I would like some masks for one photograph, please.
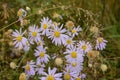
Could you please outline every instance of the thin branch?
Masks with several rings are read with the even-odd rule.
[[[23,61],[26,57],[28,53],[28,52],[24,54],[17,67],[16,70],[16,72],[21,65]]]
[[[19,19],[6,26],[2,26],[4,27],[0,29],[0,31],[1,31],[16,23],[20,21]],[[62,6],[58,6],[58,7],[51,8],[42,10],[44,12],[50,10],[61,8],[62,8]],[[73,7],[66,7],[69,8],[77,8],[83,11],[87,11],[83,9],[82,8],[74,7]],[[26,16],[26,18],[34,15],[38,13],[37,12],[35,13],[34,13],[30,15]],[[93,13],[92,12],[92,14],[93,14]]]
[[[20,21],[19,19],[15,21],[6,26],[5,26],[2,28],[0,30],[1,31],[5,29],[14,24]],[[41,11],[43,11],[43,12],[54,9],[61,8],[61,6],[58,6],[58,7],[46,9]],[[31,16],[37,14],[37,12],[33,14],[27,16],[26,18]]]
[[[111,58],[104,58],[107,59],[120,59],[120,57],[113,57]]]
[[[6,26],[1,29],[0,30],[1,32],[3,30],[16,23],[20,21],[18,20],[15,21],[10,24]]]

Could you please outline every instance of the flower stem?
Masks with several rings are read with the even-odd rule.
[[[28,53],[27,51],[23,56],[16,69],[16,72],[21,65],[23,61],[26,57]]]

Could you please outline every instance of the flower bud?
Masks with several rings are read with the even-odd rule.
[[[8,36],[10,34],[7,32],[5,32],[5,35]]]
[[[67,28],[71,30],[74,26],[74,23],[71,21],[67,21],[65,25]]]
[[[53,22],[53,25],[51,25],[54,29],[54,25],[57,26],[61,25],[59,24],[61,23]]]
[[[32,10],[30,8],[30,7],[27,6],[26,9],[28,11]]]
[[[26,19],[23,19],[23,21],[22,25],[28,25],[26,24],[30,23],[30,21]]]
[[[1,40],[0,38],[0,42],[4,42],[6,40],[2,38]]]
[[[59,14],[55,12],[54,14],[53,12],[53,18],[58,18],[60,15]]]
[[[11,68],[14,69],[16,68],[16,64],[13,62],[11,62],[10,65]]]
[[[42,15],[43,13],[43,12],[40,8],[38,11],[38,14]]]
[[[21,73],[19,77],[19,80],[26,80],[26,74],[25,73]]]
[[[45,47],[45,49],[48,49],[48,47]]]
[[[56,58],[55,60],[55,64],[58,66],[62,65],[63,64],[63,60],[60,58]]]
[[[89,66],[91,69],[92,65],[93,64],[88,64],[88,68]]]
[[[11,33],[14,31],[11,29],[9,29],[8,32]]]
[[[10,41],[9,44],[9,46],[13,46],[14,45],[12,41]]]
[[[99,30],[98,27],[94,26],[90,28],[90,31],[97,34]]]
[[[17,16],[21,17],[25,17],[27,14],[27,12],[23,9],[22,8],[18,10],[17,15]]]
[[[101,64],[101,69],[103,72],[107,71],[107,65],[105,64]]]
[[[99,51],[91,50],[93,51],[89,51],[87,54],[87,56],[90,60],[90,58],[94,58],[99,56]]]

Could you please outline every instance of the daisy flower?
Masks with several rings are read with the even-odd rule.
[[[94,48],[101,50],[105,49],[107,41],[102,38],[103,37],[98,37],[96,41],[96,47]]]
[[[37,46],[43,47],[44,43],[45,44],[42,38],[37,42]]]
[[[44,74],[44,69],[45,65],[39,62],[37,62],[36,65],[37,65],[35,69],[37,73],[37,74],[42,75],[40,74]]]
[[[17,15],[17,17],[18,15],[20,19],[21,17],[24,18],[27,14],[27,12],[23,9],[22,8],[18,10]]]
[[[75,77],[77,77],[77,75],[76,71],[71,71],[71,68],[68,66],[67,65],[64,72],[62,73],[64,73],[63,77],[64,75],[64,80],[75,80]]]
[[[25,16],[26,18],[27,12],[23,9],[22,8],[18,10],[17,15],[18,17],[19,15],[19,20],[21,24],[21,26],[23,26],[24,20]]]
[[[76,61],[83,62],[83,54],[80,53],[78,49],[74,46],[74,47],[69,48],[65,51],[67,52],[64,52],[64,54],[68,54],[64,57],[67,59],[67,62],[72,62]]]
[[[34,51],[36,51],[35,56],[38,57],[37,60],[39,62],[46,63],[50,60],[47,58],[50,58],[49,55],[46,54],[46,49],[42,47],[41,48],[40,46],[36,48],[38,49]]]
[[[89,42],[81,41],[80,41],[78,45],[78,49],[83,53],[90,52],[88,51],[92,50],[92,47],[90,43]]]
[[[73,61],[69,64],[67,65],[70,67],[71,71],[77,71],[75,72],[79,74],[79,71],[80,73],[83,68],[82,63],[78,61],[74,61],[73,63]]]
[[[23,36],[25,32],[26,31],[22,32],[22,28],[20,28],[20,32],[16,30],[15,29],[15,33],[14,31],[12,35],[14,38],[13,37],[14,42],[13,44],[14,44],[16,48],[22,49],[26,44],[27,42],[27,38],[23,37]]]
[[[25,52],[29,51],[30,47],[30,45],[28,41],[27,40],[26,44],[23,49],[24,49]]]
[[[26,62],[28,63],[24,66],[22,67],[25,69],[25,73],[29,76],[34,76],[35,74],[35,66],[36,68],[35,62],[31,62],[33,61],[29,62]]]
[[[42,20],[41,24],[40,31],[42,31],[42,35],[44,35],[48,36],[49,34],[49,30],[52,23],[52,21],[47,17],[46,19],[45,16]]]
[[[60,29],[58,26],[54,26],[54,30],[51,30],[50,34],[48,38],[51,38],[53,40],[51,41],[55,43],[55,45],[59,45],[64,44],[65,40],[69,37],[65,34],[64,34],[66,31],[66,29],[62,29],[63,25],[61,25]]]
[[[36,43],[40,41],[41,37],[40,36],[40,29],[39,31],[38,26],[34,25],[32,26],[30,26],[29,29],[30,33],[29,31],[29,40],[31,44],[35,44],[33,42],[34,40]]]
[[[78,35],[79,32],[83,30],[82,29],[79,25],[76,29],[74,26],[73,30],[72,28],[70,32],[68,32],[69,35],[73,37]]]
[[[86,76],[85,74],[79,74],[81,75],[77,74],[79,75],[74,79],[77,80],[83,80],[87,77]]]
[[[68,37],[69,38],[65,40],[64,44],[67,48],[75,46],[74,45],[75,41],[72,40],[72,38]]]
[[[61,76],[62,78],[62,73],[56,73],[57,68],[53,68],[52,71],[49,66],[48,71],[48,73],[43,74],[46,76],[44,77],[39,78],[42,80],[62,80]]]

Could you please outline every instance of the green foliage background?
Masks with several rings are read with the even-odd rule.
[[[102,31],[104,35],[103,35],[106,40],[108,40],[108,43],[105,51],[102,52],[102,57],[103,55],[104,59],[103,61],[108,65],[108,71],[104,73],[98,73],[97,79],[100,80],[120,80],[120,0],[0,0],[0,29],[1,29],[6,26],[18,19],[17,15],[17,11],[21,8],[26,8],[24,7],[29,6],[31,9],[31,13],[33,14],[37,12],[40,8],[42,10],[50,8],[54,6],[70,6],[78,8],[82,8],[86,10],[88,10],[92,12],[96,15],[98,15],[97,20],[102,26],[101,32]],[[5,52],[7,53],[3,56],[6,56],[3,61],[3,58],[0,58],[0,80],[18,80],[19,75],[21,72],[22,71],[18,71],[17,73],[9,67],[9,63],[14,60],[16,62],[17,62],[17,58],[13,59],[8,59],[10,53],[8,48],[6,45]],[[41,16],[35,14],[31,17],[29,17],[31,23],[30,24],[34,23],[39,24],[40,20],[41,20]],[[3,6],[5,4],[7,4],[7,8],[8,14],[5,14],[10,16],[5,17]],[[15,24],[9,27],[4,30],[5,31],[8,29],[13,28],[11,29],[19,28],[18,25],[19,24]],[[94,79],[90,76],[93,74],[88,72],[87,74],[88,76],[86,80],[92,80]],[[60,14],[69,14],[69,12],[65,11],[66,12],[62,12],[56,9],[56,11]],[[2,38],[3,33],[4,35],[3,31],[0,31],[1,35],[0,39],[1,38]],[[52,16],[50,14],[48,11],[48,16]],[[0,44],[0,48],[2,46],[1,42]],[[0,57],[2,52],[0,50]],[[47,12],[46,13],[47,15]]]

